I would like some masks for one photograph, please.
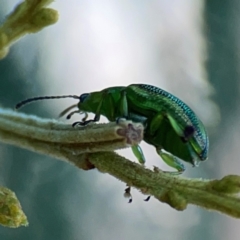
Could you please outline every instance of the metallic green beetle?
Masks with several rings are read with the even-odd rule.
[[[25,100],[16,105],[17,109],[29,102],[45,99],[66,98],[74,98],[79,100],[79,103],[69,107],[60,114],[61,116],[65,114],[75,107],[79,109],[70,113],[66,118],[70,118],[76,112],[86,114],[82,122],[76,122],[81,125],[86,125],[91,122],[95,122],[99,121],[101,115],[105,116],[110,121],[114,121],[122,117],[136,122],[140,122],[145,126],[144,135],[144,141],[154,146],[157,152],[168,165],[176,169],[180,173],[186,169],[179,159],[190,163],[194,166],[198,166],[199,162],[207,159],[209,144],[208,134],[202,122],[197,117],[193,111],[183,102],[179,99],[171,94],[161,89],[154,86],[143,84],[132,84],[126,87],[113,87],[107,88],[101,91],[81,94],[80,96],[71,95],[38,97]],[[143,153],[139,145],[131,147],[139,162],[143,164],[145,160]],[[95,118],[87,121],[87,112],[95,113]]]

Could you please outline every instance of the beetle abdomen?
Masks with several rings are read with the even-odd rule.
[[[181,127],[184,135],[186,129],[194,128],[193,137],[201,148],[201,152],[198,152],[200,159],[204,161],[207,157],[208,151],[208,137],[205,129],[201,121],[197,117],[193,111],[185,103],[175,96],[162,89],[158,88],[154,86],[143,84],[131,84],[126,89],[129,93],[127,95],[130,101],[134,101],[135,109],[144,116],[145,112],[147,116],[151,116],[151,111],[154,117],[157,113],[161,113],[164,115],[170,114],[178,123]]]

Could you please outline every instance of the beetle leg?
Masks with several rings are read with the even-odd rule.
[[[186,145],[187,145],[189,151],[192,158],[192,162],[193,166],[198,166],[200,161],[199,156],[195,153],[203,151],[202,150],[195,138],[192,138],[193,135],[195,130],[193,126],[189,125],[185,126],[184,130],[170,114],[167,114],[169,121],[175,131]]]
[[[85,126],[89,124],[91,122],[98,122],[100,118],[100,114],[95,114],[95,115],[94,119],[87,120],[80,122],[75,122],[71,125],[74,127],[77,125]]]
[[[77,107],[77,104],[73,104],[75,105],[72,105],[61,112],[58,117],[59,117],[59,118],[63,116],[68,112],[74,108]]]
[[[202,161],[197,154],[198,152],[199,154],[202,152],[202,148],[203,148],[199,143],[196,138],[192,137],[195,131],[195,129],[193,126],[189,125],[188,125],[183,128],[181,128],[181,127],[177,122],[171,115],[167,114],[167,116],[173,128],[180,137],[182,140],[182,141],[186,143],[191,154],[192,158],[192,162],[193,166],[198,166],[198,162],[201,161]]]
[[[123,119],[126,120],[129,118],[128,109],[128,105],[126,96],[126,92],[124,91],[122,91],[121,95],[120,104],[120,108],[119,106],[120,112],[120,117],[119,115],[116,119],[116,123],[119,124],[119,122],[123,120]],[[112,109],[114,109],[114,105],[112,103]]]
[[[85,115],[82,119],[81,123],[80,121],[76,122],[75,122],[71,125],[74,127],[78,125],[83,126],[85,123],[88,117],[88,113],[86,112],[79,111],[79,113],[81,113]],[[70,117],[68,119],[72,116],[75,112],[72,112]],[[68,117],[70,115],[69,113]],[[89,123],[88,121],[87,125]],[[90,121],[92,121],[91,119]]]
[[[177,134],[181,137],[183,137],[183,130],[179,125],[175,119],[169,114],[167,114],[167,117],[171,125]]]
[[[82,118],[82,122],[85,122],[86,121],[88,117],[88,113],[87,112],[83,112],[85,116]]]
[[[120,102],[120,112],[121,116],[119,117],[124,118],[128,119],[129,115],[128,117],[128,105],[127,101],[126,92],[124,91],[123,90]]]
[[[144,164],[146,161],[142,150],[140,146],[139,145],[135,145],[131,147],[132,150],[135,156],[138,160],[140,164]]]
[[[111,94],[110,94],[106,96],[104,100],[105,104],[109,105],[108,106],[108,111],[109,115],[108,118],[110,121],[114,121],[115,120],[116,112],[116,105],[113,98]]]
[[[162,113],[160,114],[155,115],[151,122],[149,126],[149,131],[151,135],[155,135],[153,134],[158,130],[160,125],[161,125],[162,120],[164,119],[164,115]]]
[[[79,122],[81,121],[75,122],[72,124],[72,127],[79,126],[85,126],[89,124],[91,122],[95,122],[99,120],[94,121],[96,120],[92,119],[91,120],[83,121]]]
[[[77,111],[73,111],[69,113],[66,117],[66,119],[70,119],[72,116],[73,115],[76,113],[81,113],[81,111],[79,110],[75,110]]]
[[[181,133],[183,132],[180,127],[174,119],[174,118],[163,113],[158,113],[160,114],[155,115],[151,122],[150,121],[149,129],[150,135],[153,136],[159,128],[160,125],[161,127],[162,122],[166,116],[169,120],[170,124],[180,137],[185,135]],[[171,167],[175,168],[178,171],[176,172],[170,172],[176,174],[181,174],[185,169],[185,167],[181,162],[179,158],[167,152],[163,151],[161,147],[156,147],[157,154],[162,158],[165,163]]]
[[[193,148],[191,143],[189,142],[188,141],[187,146],[192,157],[192,161],[193,167],[195,167],[199,166],[199,162],[201,161],[196,153]]]
[[[165,152],[163,152],[161,148],[157,147],[156,150],[158,154],[163,160],[165,163],[171,167],[175,168],[178,171],[176,172],[169,172],[175,174],[180,174],[185,171],[185,167],[177,157],[169,153]]]
[[[189,125],[185,126],[184,128],[180,125],[179,124],[168,112],[167,115],[166,115],[171,125],[175,131],[177,133],[179,137],[181,137],[184,142],[187,142],[193,135],[195,130],[193,126]]]
[[[123,90],[120,103],[120,107],[121,117],[116,118],[118,123],[122,118],[128,118],[128,105],[126,96],[126,92],[124,91]],[[139,163],[144,164],[146,161],[142,150],[140,146],[139,145],[135,145],[131,147],[133,153],[137,159],[138,159]]]
[[[100,111],[102,106],[103,98],[103,96],[99,104],[95,115],[93,120],[88,120],[84,122],[83,121],[84,125],[85,125],[89,123],[90,122],[98,122],[100,119]]]

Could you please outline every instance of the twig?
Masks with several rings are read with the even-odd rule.
[[[146,169],[141,165],[130,161],[120,156],[113,152],[114,150],[136,144],[141,141],[143,132],[143,126],[129,121],[122,122],[120,126],[115,123],[93,125],[81,128],[71,128],[73,127],[54,120],[46,120],[9,110],[0,109],[0,141],[22,147],[37,152],[46,154],[68,162],[73,164],[79,168],[86,170],[96,168],[102,172],[108,173],[113,176],[124,182],[129,186],[137,188],[144,194],[153,196],[162,202],[166,203],[177,210],[184,210],[188,204],[192,204],[200,206],[210,210],[215,210],[240,219],[240,197],[236,194],[240,192],[240,176],[230,175],[225,177],[220,180],[214,180],[192,179],[165,173],[158,169],[153,171]]]
[[[45,27],[56,23],[58,19],[58,15],[57,11],[46,7],[46,6],[50,4],[54,0],[25,0],[15,8],[13,12],[8,16],[2,26],[0,26],[0,59],[6,56],[12,43],[14,42],[26,34],[31,33],[35,33],[39,31]]]
[[[21,206],[15,194],[15,193],[8,189],[3,187],[0,187],[0,224],[7,227],[13,227],[13,228],[21,226],[28,226],[28,222],[26,217],[24,213],[21,208]]]
[[[45,154],[68,161],[68,156],[66,159],[65,155],[69,156],[70,155],[77,156],[84,153],[92,152],[113,151],[117,149],[125,148],[139,143],[143,137],[143,125],[136,123],[133,124],[131,121],[123,121],[119,124],[113,123],[106,124],[90,125],[86,127],[73,128],[70,124],[65,124],[55,120],[47,120],[10,110],[0,109],[0,141],[18,146],[41,153]]]
[[[89,162],[96,167],[99,171],[108,173],[111,175],[128,184],[128,186],[132,186],[140,190],[144,194],[151,195],[159,200],[168,204],[177,210],[184,210],[188,204],[192,204],[200,206],[210,210],[215,210],[229,215],[233,217],[240,218],[240,199],[238,194],[240,191],[240,176],[232,175],[227,176],[219,180],[192,179],[174,175],[160,171],[156,172],[144,168],[140,165],[132,162],[112,152],[107,152],[103,153],[93,153],[85,156],[85,160]],[[84,157],[83,159],[80,161],[84,161]]]

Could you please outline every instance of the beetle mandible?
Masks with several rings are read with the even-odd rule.
[[[168,165],[176,169],[180,173],[186,169],[179,159],[190,163],[194,166],[198,166],[199,162],[207,159],[209,146],[209,141],[207,132],[202,122],[190,108],[183,101],[166,91],[154,86],[143,84],[132,84],[126,87],[122,86],[106,88],[100,91],[82,94],[79,96],[73,95],[37,97],[28,99],[21,102],[16,105],[17,109],[30,102],[45,99],[72,98],[78,99],[79,103],[71,106],[64,110],[60,115],[64,115],[75,107],[78,107],[78,110],[70,112],[66,118],[70,118],[74,113],[85,113],[85,116],[81,122],[74,123],[73,125],[79,124],[84,126],[91,122],[98,122],[101,115],[105,116],[109,121],[116,121],[116,119],[125,118],[137,122],[141,122],[144,126],[144,141],[155,147],[158,154]],[[132,146],[133,153],[140,163],[144,164],[145,158],[139,145]],[[95,113],[94,119],[87,120],[87,113]]]

